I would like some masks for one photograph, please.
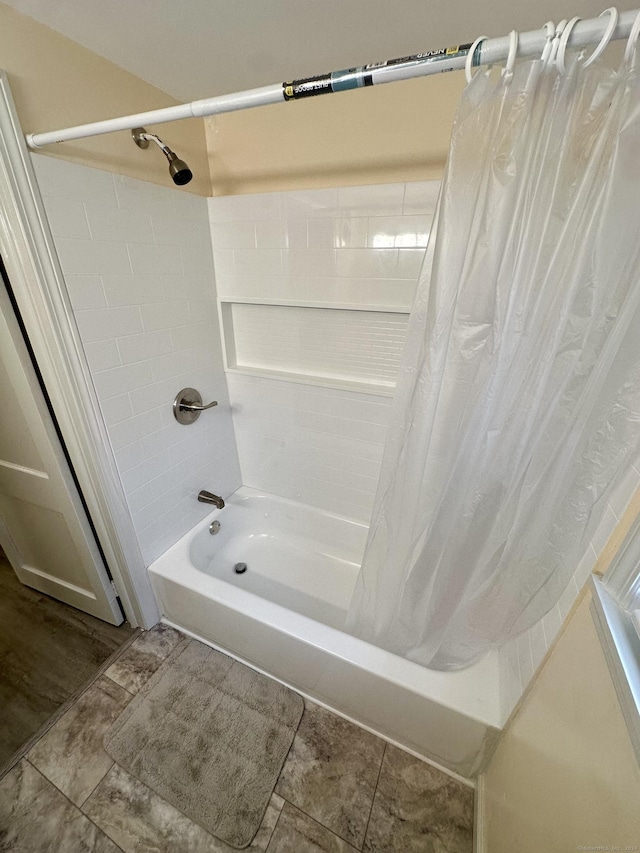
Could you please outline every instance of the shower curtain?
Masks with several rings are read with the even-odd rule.
[[[517,63],[513,77],[480,72],[467,87],[457,113],[436,219],[412,311],[367,546],[346,626],[353,634],[434,669],[463,667],[536,623],[557,601],[590,542],[613,488],[634,459],[640,445],[640,81],[632,63],[615,72],[597,64],[585,69],[575,56],[564,75],[536,60]]]

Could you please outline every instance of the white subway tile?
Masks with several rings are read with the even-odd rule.
[[[140,462],[141,454],[140,442],[135,441],[130,444],[124,446],[115,451],[116,462],[118,470],[121,476]]]
[[[180,389],[176,387],[177,384],[173,378],[166,378],[130,392],[129,396],[134,414],[140,414],[160,406],[165,406],[169,409],[171,408],[176,394]]]
[[[550,648],[554,642],[559,632],[562,625],[562,620],[557,604],[543,617],[542,622],[547,648]]]
[[[65,275],[116,275],[132,272],[127,249],[124,244],[65,238],[57,238],[55,243],[62,268]]]
[[[150,331],[162,329],[168,329],[187,324],[190,320],[189,303],[187,302],[172,301],[165,303],[153,303],[140,306],[140,310],[145,331]]]
[[[338,202],[338,188],[333,188],[305,190],[287,192],[282,194],[282,219],[295,220],[310,219],[318,217],[336,217],[339,211]]]
[[[420,248],[411,249],[407,248],[400,248],[398,251],[398,263],[396,276],[399,278],[417,281],[421,271],[424,259],[425,250]]]
[[[134,518],[137,513],[152,502],[156,496],[155,489],[152,483],[146,483],[139,488],[128,492],[126,496],[127,504],[131,513]]]
[[[218,338],[218,306],[212,298],[211,300],[205,300],[191,301],[188,303],[189,321],[193,323],[203,322],[210,323],[213,331]]]
[[[398,274],[398,249],[368,249],[337,249],[337,273],[338,277],[362,278],[402,278]]]
[[[234,263],[234,270],[236,274],[245,275],[276,275],[281,273],[282,270],[281,249],[237,249],[233,251]]]
[[[601,520],[591,541],[591,544],[597,556],[601,554],[608,541],[618,524],[618,520],[610,507],[606,505]]]
[[[590,544],[575,570],[573,577],[578,588],[581,590],[592,572],[598,557],[591,544]]]
[[[640,473],[632,466],[629,467],[611,496],[609,500],[609,504],[613,512],[619,520],[621,519],[630,501],[640,486]]]
[[[107,428],[124,420],[133,416],[133,412],[130,400],[127,394],[115,396],[101,402],[100,405]]]
[[[156,357],[152,361],[153,377],[156,382],[168,377],[174,377],[189,371],[195,371],[198,363],[197,351],[195,347],[177,352],[171,352],[165,355]]]
[[[142,464],[139,460],[152,460],[156,457],[154,472],[148,479],[153,479],[162,470],[162,458],[165,465],[177,464],[182,458],[186,458],[189,454],[191,442],[184,438],[184,434],[180,430],[180,426],[174,417],[173,421],[159,430],[140,439],[140,455],[138,459],[138,465]]]
[[[82,202],[67,198],[58,198],[46,197],[44,201],[47,217],[54,238],[60,237],[85,239],[90,237],[89,227]]]
[[[82,340],[87,341],[105,340],[127,335],[132,335],[142,330],[142,323],[138,307],[127,306],[123,307],[92,309],[75,312],[76,319]]]
[[[42,195],[46,197],[75,199],[79,201],[91,201],[115,206],[117,202],[114,186],[114,176],[108,172],[88,168],[75,163],[41,154],[31,154],[32,160]]]
[[[403,211],[404,215],[421,214],[432,214],[435,212],[441,183],[440,181],[426,181],[424,182],[411,182],[406,184],[404,196]]]
[[[276,220],[281,218],[281,193],[265,193],[263,194],[253,194],[208,198],[210,221],[214,223],[229,221],[239,221]]]
[[[214,265],[216,280],[218,287],[218,292],[220,292],[220,284],[223,276],[231,276],[235,274],[234,250],[228,249],[216,249],[213,254],[214,260]]]
[[[157,409],[137,416],[135,416],[112,426],[109,430],[109,436],[112,446],[115,450],[139,440],[143,436],[155,431],[160,428],[160,415]]]
[[[124,176],[114,174],[113,178],[119,207],[125,209],[132,209],[142,213],[163,213],[171,214],[174,210],[173,196],[176,190]],[[93,200],[102,203],[98,198]]]
[[[213,273],[209,272],[202,275],[187,274],[189,275],[168,277],[164,283],[165,297],[167,300],[196,299],[216,299],[216,282]]]
[[[106,301],[103,287],[101,277],[97,276],[65,276],[65,282],[74,310],[91,309],[106,307]]]
[[[387,306],[404,309],[408,314],[413,303],[417,285],[417,280],[394,278],[361,278],[345,276],[337,279],[333,284],[333,292],[337,295],[335,300],[356,305],[360,304],[372,306]],[[329,285],[326,289],[327,301],[331,301],[328,295],[332,290]]]
[[[175,215],[179,218],[197,219],[208,224],[208,199],[191,192],[185,188],[171,188],[171,198]]]
[[[137,210],[123,209],[111,206],[85,202],[85,209],[92,239],[102,241],[112,241],[124,243],[134,243],[138,242],[149,243],[153,242],[150,216]]]
[[[338,202],[341,215],[360,216],[389,216],[402,214],[405,189],[405,184],[396,183],[364,186],[340,187],[338,191]]]
[[[257,248],[290,248],[303,249],[307,247],[307,220],[268,221],[264,220],[255,223],[256,243]]]
[[[146,361],[112,368],[93,374],[93,380],[97,395],[102,400],[145,386],[153,381],[153,375],[152,362]]]
[[[432,216],[418,216],[372,217],[367,220],[367,246],[373,248],[426,248],[432,223]]]
[[[151,218],[154,242],[165,245],[179,245],[185,247],[211,247],[211,237],[208,221],[176,216],[176,214],[152,213]]]
[[[530,644],[532,661],[534,672],[539,667],[547,651],[545,636],[541,620],[532,626],[528,632]]]
[[[182,263],[184,274],[188,276],[209,276],[213,277],[213,257],[210,244],[203,246],[191,246],[189,247],[181,246],[180,251],[182,258]],[[212,288],[215,288],[213,281]]]
[[[520,672],[522,681],[525,686],[531,681],[534,671],[529,634],[526,632],[517,638],[517,649]]]
[[[173,329],[169,331],[171,347],[172,351],[177,351],[207,345],[218,339],[218,331],[205,323],[191,324]]]
[[[183,270],[180,247],[175,246],[139,243],[141,244],[127,244],[133,272],[140,275],[181,274]]]
[[[313,219],[308,221],[308,245],[310,249],[343,248],[364,248],[367,244],[367,218],[362,218],[329,218],[325,219]]]
[[[123,337],[117,340],[121,361],[123,365],[145,360],[170,352],[171,348],[171,340],[168,331],[161,330]]]
[[[83,346],[91,372],[94,374],[99,371],[103,371],[120,365],[120,359],[116,344],[114,340],[110,339],[108,340],[89,342],[84,343]]]
[[[241,248],[256,248],[256,225],[252,222],[224,222],[222,223],[211,223],[211,243],[214,253],[219,250]],[[269,226],[275,225],[280,227],[280,223],[265,222],[259,224]]]
[[[336,272],[336,251],[332,249],[291,249],[282,251],[282,265],[284,273],[296,276],[334,276]]]
[[[133,305],[141,305],[147,303],[162,302],[164,298],[164,280],[171,280],[171,276],[145,275],[126,275],[122,276],[102,276],[102,282],[108,306]]]

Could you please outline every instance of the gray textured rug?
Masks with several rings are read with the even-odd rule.
[[[250,843],[258,829],[277,779],[298,727],[304,706],[300,695],[196,641],[189,641],[174,652],[120,716],[105,738],[105,749],[117,763],[206,830],[234,847],[242,848]]]

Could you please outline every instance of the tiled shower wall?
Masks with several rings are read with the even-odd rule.
[[[219,298],[249,300],[257,304],[348,304],[357,309],[362,306],[410,308],[437,197],[438,181],[209,199],[212,238]],[[389,397],[230,371],[228,379],[244,483],[367,521],[374,497],[389,411]],[[509,715],[553,641],[636,488],[640,485],[640,472],[632,468],[607,508],[601,524],[558,604],[538,624],[499,650],[501,704],[504,720]],[[316,346],[311,336],[302,341],[303,346]],[[282,336],[283,329],[273,329],[272,334]],[[250,331],[261,333],[257,324]]]
[[[276,374],[268,378],[256,370],[231,370],[228,378],[243,484],[368,522],[375,493],[391,400],[390,389],[368,388],[366,372],[360,392],[330,378],[355,366],[370,351],[375,359],[382,355],[365,336],[376,334],[374,323],[389,330],[392,319],[410,310],[437,199],[439,182],[429,182],[326,189],[215,198],[208,200],[218,295],[221,300],[252,301],[250,334],[276,339],[268,348],[276,359],[291,359],[291,382]],[[299,306],[290,331],[295,340],[283,340],[288,330],[272,321],[284,313],[269,306]],[[304,375],[303,363],[323,364],[327,371],[311,383]],[[336,370],[335,357],[339,342],[341,352],[353,351],[344,371]],[[324,337],[339,325],[347,326],[352,321],[352,341],[344,330],[331,340]],[[368,325],[362,307],[380,309]],[[396,358],[396,346],[383,331],[389,343],[390,359]],[[304,306],[315,306],[306,319]],[[295,374],[296,358],[300,363],[300,376]],[[392,360],[380,372],[385,375]]]
[[[206,200],[190,194],[35,154],[33,161],[88,362],[145,562],[150,563],[210,511],[195,499],[201,487],[226,497],[241,484],[221,353]],[[188,386],[198,388],[205,403],[217,398],[219,405],[190,426],[180,426],[172,415],[172,402],[178,390]]]

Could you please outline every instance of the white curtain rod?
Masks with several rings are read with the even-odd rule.
[[[162,109],[90,123],[60,130],[26,135],[27,145],[34,150],[51,144],[193,117],[202,117],[352,89],[381,84],[463,68],[472,42],[384,62],[334,72],[317,76],[210,98]],[[568,47],[575,48],[598,43],[604,35],[609,20],[607,15],[598,18],[579,21],[570,33]],[[505,60],[509,52],[509,36],[484,40],[475,51],[473,65],[497,63]],[[531,56],[542,53],[547,38],[546,29],[542,29],[519,34],[518,56]],[[612,39],[628,38],[639,10],[620,13]]]

